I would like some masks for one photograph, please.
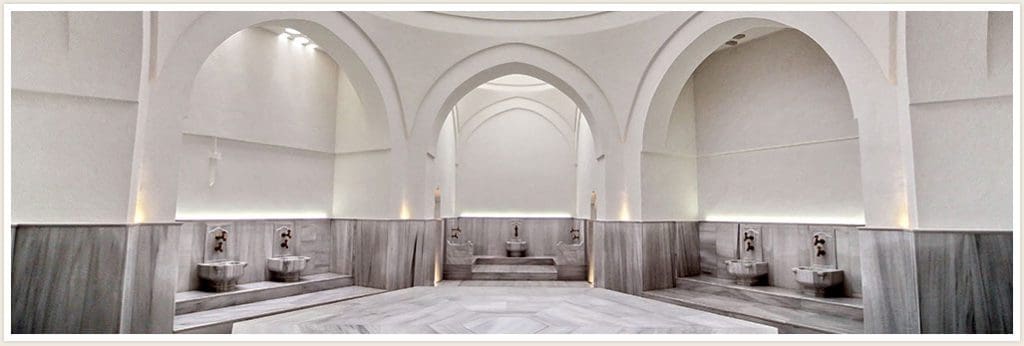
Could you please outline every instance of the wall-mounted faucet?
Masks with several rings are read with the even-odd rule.
[[[515,224],[514,227],[514,238],[518,238],[518,224]]]
[[[214,248],[213,250],[217,252],[224,252],[224,247],[227,240],[227,232],[223,230],[221,230],[220,234],[215,236],[214,240],[218,242],[217,243]]]
[[[580,239],[580,230],[571,228],[569,231],[571,238],[574,241],[576,241]]]
[[[451,233],[450,237],[454,239],[458,239],[461,233],[461,229],[460,229],[456,227],[451,229]]]
[[[754,251],[754,245],[753,243],[755,238],[754,238],[753,234],[749,231],[745,231],[743,239],[745,244],[745,250],[746,252],[750,252]]]
[[[288,227],[285,226],[277,229],[281,232],[282,243],[280,245],[281,247],[286,249],[290,248],[288,244],[289,241],[292,237],[292,229]]]
[[[820,237],[819,235],[815,235],[812,240],[813,240],[812,244],[814,247],[816,251],[816,257],[821,257],[825,255],[826,254],[825,247],[824,248],[825,241],[824,237]]]

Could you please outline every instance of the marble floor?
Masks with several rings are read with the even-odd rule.
[[[503,334],[567,333],[598,334],[629,333],[698,334],[729,333],[777,333],[777,328],[598,288],[584,287],[503,286],[471,287],[462,282],[444,284],[434,287],[416,287],[234,323],[232,333],[369,333],[407,333],[428,334],[432,333]]]

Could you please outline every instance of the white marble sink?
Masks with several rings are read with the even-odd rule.
[[[725,261],[727,265],[727,271],[736,277],[736,283],[742,285],[750,286],[758,283],[762,277],[768,273],[768,263],[764,261],[759,261],[747,259],[733,259]]]
[[[299,281],[300,275],[305,268],[310,259],[310,256],[279,256],[267,258],[267,267],[270,272],[270,277],[272,281],[287,282],[294,282]]]
[[[205,290],[216,292],[224,292],[232,290],[236,285],[239,278],[243,275],[247,262],[239,261],[224,260],[226,261],[206,262],[197,264],[198,268],[198,276],[200,279],[200,287]]]
[[[830,268],[822,268],[810,266],[799,266],[793,268],[796,281],[807,291],[813,291],[814,295],[820,297],[825,297],[830,295],[828,290],[840,284],[844,281],[844,277],[843,270]]]

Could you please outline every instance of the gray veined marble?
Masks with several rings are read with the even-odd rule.
[[[598,288],[518,287],[484,287],[443,286],[439,287],[417,287],[236,323],[232,333],[359,333],[366,334],[389,333],[461,333],[474,334],[497,333],[603,333],[697,333],[701,334],[722,333],[777,333],[775,328]]]
[[[920,333],[920,315],[918,295],[917,265],[913,235],[910,231],[861,230],[859,242],[861,249],[862,283],[863,287],[865,332],[870,333]]]

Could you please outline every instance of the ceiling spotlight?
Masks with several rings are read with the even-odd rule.
[[[310,42],[310,40],[306,37],[302,36],[298,36],[294,38],[294,41],[300,44],[306,44]]]
[[[746,37],[746,35],[741,33],[742,34],[738,34],[733,37],[733,40],[737,40],[742,39]]]
[[[732,40],[725,42],[725,45],[732,46],[734,46],[738,44],[738,43],[739,42]]]
[[[287,28],[287,27],[283,30],[286,32],[292,35],[298,35],[302,33],[292,28]]]

